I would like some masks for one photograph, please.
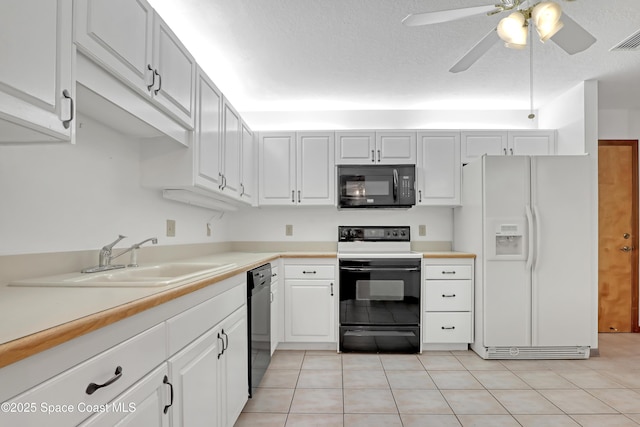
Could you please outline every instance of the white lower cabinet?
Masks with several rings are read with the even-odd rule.
[[[428,258],[423,261],[424,280],[423,299],[424,314],[423,321],[423,341],[425,345],[458,344],[467,344],[473,342],[473,266],[474,260],[470,258]]]
[[[166,360],[166,348],[165,325],[162,323],[141,333],[118,345],[64,372],[12,399],[5,404],[10,408],[16,408],[15,412],[0,412],[0,425],[23,426],[64,426],[75,425],[98,412],[124,391],[128,392],[137,387],[134,384]],[[27,404],[32,406],[24,410]]]
[[[270,331],[271,335],[270,351],[272,356],[276,349],[280,340],[280,309],[281,305],[279,300],[280,296],[280,292],[279,267],[273,263],[272,264],[271,293]]]
[[[288,264],[297,262],[287,260],[284,265],[285,275],[285,342],[318,342],[329,343],[336,342],[336,314],[337,288],[335,278],[335,260],[329,263],[318,260],[310,262],[308,259],[305,264]]]
[[[169,426],[169,418],[166,414],[165,407],[167,411],[171,404],[172,385],[168,383],[167,368],[165,363],[157,368],[109,404],[105,406],[103,411],[93,416],[81,424],[80,427],[101,427],[126,426],[165,427]]]
[[[248,399],[248,345],[246,291],[246,272],[134,316],[92,333],[97,335],[88,342],[108,340],[126,330],[140,328],[137,334],[59,373],[4,402],[0,414],[0,425],[16,427],[66,427],[74,425],[85,427],[139,426],[150,427],[185,427],[198,426],[233,427]],[[23,372],[16,383],[36,369],[17,366],[18,372]],[[84,344],[78,344],[73,352],[85,353]],[[60,356],[55,354],[50,358],[58,363]],[[16,365],[30,364],[28,358]],[[148,325],[146,329],[140,327],[140,321]]]

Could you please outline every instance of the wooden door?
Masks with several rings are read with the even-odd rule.
[[[599,305],[598,328],[599,332],[638,332],[638,170],[638,140],[634,141],[599,141],[598,159],[599,167],[598,177],[599,187]]]

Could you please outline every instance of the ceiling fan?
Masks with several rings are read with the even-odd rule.
[[[428,25],[452,21],[480,14],[493,15],[507,11],[514,11],[501,20],[497,27],[493,29],[465,54],[449,71],[455,73],[467,70],[472,65],[481,57],[501,38],[505,42],[505,46],[510,48],[519,49],[526,47],[528,26],[534,25],[542,41],[551,40],[570,55],[583,51],[593,44],[597,40],[593,36],[561,10],[560,6],[556,3],[548,1],[539,2],[529,5],[529,0],[500,0],[499,4],[412,14],[403,19],[402,23],[407,26]]]

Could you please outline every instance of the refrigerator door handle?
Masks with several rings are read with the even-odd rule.
[[[526,267],[527,270],[531,270],[533,265],[533,257],[534,243],[533,239],[534,233],[533,227],[534,227],[532,210],[530,204],[525,206],[526,211],[526,215],[528,227],[527,236],[528,245],[528,249]]]
[[[536,268],[538,263],[539,255],[539,250],[540,244],[539,244],[541,236],[541,228],[539,222],[539,218],[540,218],[538,209],[536,205],[534,205],[533,208],[535,227],[536,236],[535,255],[532,265],[532,268]]]

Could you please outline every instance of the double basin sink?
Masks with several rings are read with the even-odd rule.
[[[235,263],[182,262],[173,262],[164,264],[110,270],[97,273],[74,273],[16,281],[9,284],[11,286],[60,287],[161,287],[194,280],[208,276],[222,273],[237,267]]]

